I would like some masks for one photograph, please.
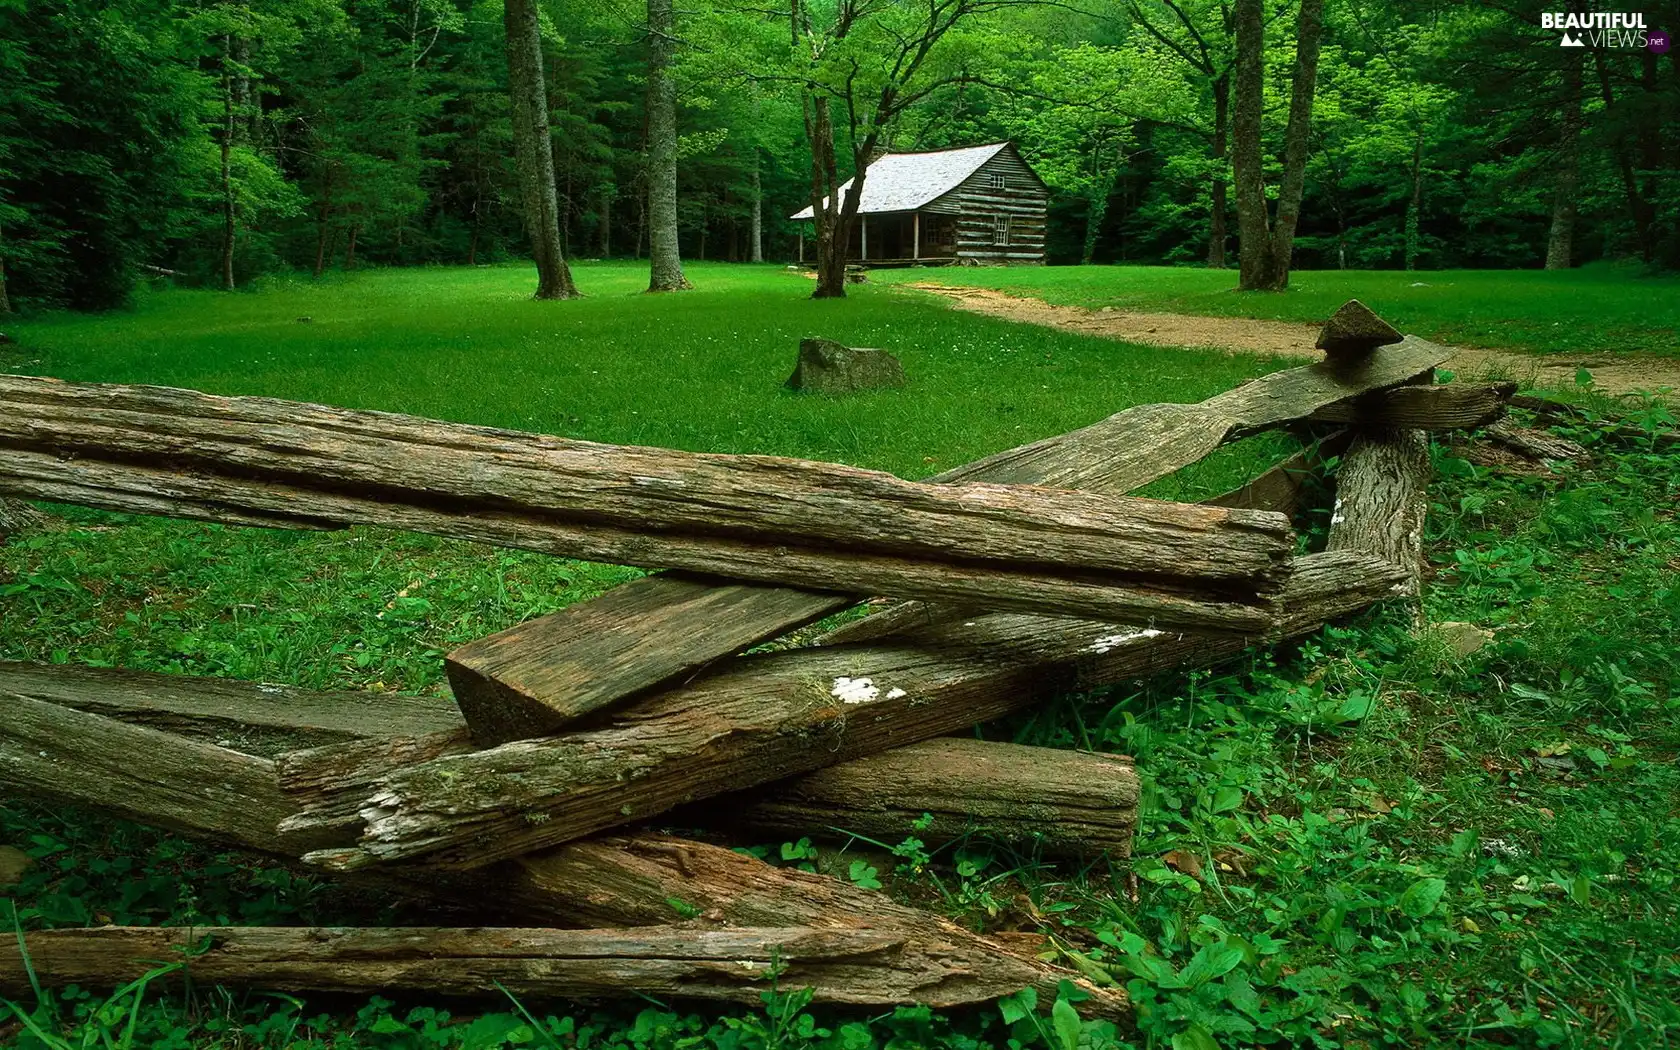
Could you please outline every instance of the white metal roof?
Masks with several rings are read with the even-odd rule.
[[[988,145],[919,153],[886,154],[868,166],[859,214],[913,211],[952,191],[984,164],[1007,146],[1007,141]],[[808,206],[789,217],[793,219],[809,219],[813,217],[812,208]],[[838,188],[842,195],[849,189],[852,180],[848,180]]]

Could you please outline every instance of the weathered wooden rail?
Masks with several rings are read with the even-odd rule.
[[[1261,378],[1197,405],[1146,405],[917,483],[835,465],[615,447],[382,414],[140,387],[93,387],[0,376],[0,493],[288,529],[377,524],[620,563],[676,568],[456,650],[446,661],[455,701],[296,690],[122,671],[0,664],[0,783],[31,797],[91,807],[415,893],[491,908],[503,926],[473,930],[214,931],[211,949],[191,963],[195,977],[288,988],[480,990],[493,978],[516,990],[564,995],[670,994],[753,1002],[770,965],[826,1002],[960,1004],[1083,977],[1022,949],[827,877],[774,868],[716,845],[646,831],[647,821],[677,810],[683,826],[898,835],[917,817],[930,842],[978,835],[1080,857],[1126,858],[1138,794],[1129,760],[944,737],[1057,694],[1224,659],[1257,642],[1285,639],[1419,588],[1429,430],[1483,426],[1502,414],[1511,386],[1431,386],[1448,349],[1395,334],[1353,306],[1326,329],[1326,361]],[[1127,496],[1231,440],[1277,426],[1319,428],[1309,448],[1234,491],[1195,507]],[[115,929],[30,934],[27,945],[46,980],[114,983],[205,931]],[[1336,501],[1325,551],[1295,556],[1289,523],[1336,456]],[[844,609],[870,593],[905,599],[807,645],[743,656],[745,649]],[[1124,992],[1086,983],[1092,1014],[1123,1010]],[[22,958],[0,948],[0,986],[17,983]]]

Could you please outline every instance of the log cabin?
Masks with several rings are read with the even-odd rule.
[[[887,153],[877,158],[867,169],[858,215],[847,249],[847,261],[879,266],[952,263],[978,265],[1043,264],[1048,188],[1009,141],[980,146],[916,153]],[[808,222],[814,217],[811,206],[789,217]],[[800,236],[800,263],[805,261],[804,232]],[[852,184],[850,179],[839,188],[842,198]]]

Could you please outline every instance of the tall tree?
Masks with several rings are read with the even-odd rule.
[[[1563,119],[1558,145],[1551,220],[1544,266],[1549,270],[1568,269],[1572,266],[1574,233],[1579,185],[1579,160],[1580,138],[1583,121],[1583,64],[1581,51],[1571,50],[1565,60],[1564,72]]]
[[[649,230],[650,254],[650,292],[676,291],[691,287],[683,273],[678,240],[677,175],[678,162],[676,100],[677,87],[671,68],[675,44],[675,19],[672,0],[647,0],[648,62],[647,90]]]
[[[507,0],[504,11],[513,135],[533,256],[539,279],[535,298],[542,300],[578,298],[578,292],[562,252],[559,209],[543,67],[541,27],[535,0]]]
[[[1282,290],[1287,288],[1295,234],[1304,186],[1325,0],[1301,0],[1297,29],[1296,57],[1275,222],[1270,215],[1265,196],[1262,142],[1262,119],[1264,96],[1264,28],[1262,0],[1237,0],[1235,8],[1236,60],[1233,164],[1239,217],[1239,289],[1244,290]]]

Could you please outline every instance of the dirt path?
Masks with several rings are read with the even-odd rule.
[[[1014,296],[990,289],[919,282],[908,286],[948,297],[965,310],[990,316],[1139,343],[1178,348],[1204,348],[1308,358],[1323,356],[1314,346],[1320,326],[1304,323],[1133,311],[1105,307],[1099,310],[1049,304],[1039,299]],[[1680,358],[1615,355],[1532,355],[1468,348],[1459,350],[1445,367],[1466,378],[1490,377],[1529,380],[1542,387],[1572,386],[1578,368],[1588,368],[1598,388],[1616,394],[1667,387],[1680,389]]]

